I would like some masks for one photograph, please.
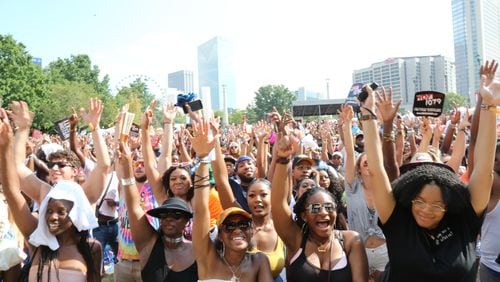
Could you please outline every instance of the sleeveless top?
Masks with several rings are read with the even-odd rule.
[[[42,277],[42,281],[61,281],[82,282],[86,282],[87,278],[86,274],[78,270],[68,269],[56,269],[52,266],[50,273],[50,280],[48,277],[48,266],[45,266],[43,270]],[[29,275],[29,281],[37,281],[37,275],[38,267],[34,266],[30,268]]]
[[[277,240],[274,251],[268,252],[261,251],[254,247],[249,253],[254,253],[261,252],[266,255],[269,261],[272,276],[275,278],[279,275],[285,266],[285,247],[283,242],[279,236],[277,236]]]
[[[299,256],[294,260],[292,257],[291,264],[286,268],[287,276],[287,281],[292,282],[297,281],[333,281],[337,282],[342,281],[352,281],[352,275],[345,251],[344,242],[342,232],[339,232],[341,238],[336,238],[342,247],[344,256],[341,259],[331,270],[324,270],[317,267],[308,262],[304,253],[307,237],[303,236],[300,249],[299,249],[294,257]],[[336,269],[343,261],[346,265],[340,269]],[[328,280],[328,275],[331,278]]]
[[[165,258],[164,247],[163,241],[159,235],[157,239],[146,264],[141,271],[141,276],[143,281],[153,282],[174,281],[185,282],[196,281],[198,280],[197,267],[196,262],[184,270],[179,272],[173,271],[169,269]]]
[[[481,255],[480,262],[492,270],[500,273],[500,264],[495,262],[500,253],[500,227],[499,229],[500,221],[500,199],[496,204],[495,208],[486,214],[481,230]]]

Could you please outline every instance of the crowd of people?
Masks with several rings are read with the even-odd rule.
[[[355,111],[350,105],[343,105],[336,118],[298,123],[290,113],[274,111],[264,120],[254,124],[220,125],[220,118],[208,117],[187,107],[190,127],[175,125],[178,107],[168,103],[162,107],[162,128],[153,128],[154,111],[158,106],[154,100],[140,117],[139,135],[127,130],[126,107],[118,115],[113,130],[100,129],[100,117],[104,110],[101,100],[90,98],[88,109],[70,115],[70,134],[68,140],[48,135],[30,136],[33,114],[25,102],[14,100],[7,109],[0,108],[0,179],[1,183],[0,222],[0,281],[101,281],[104,274],[104,257],[112,250],[115,281],[450,281],[500,281],[500,145],[496,131],[497,107],[500,103],[500,80],[494,78],[499,64],[487,61],[480,69],[481,84],[477,94],[477,107],[462,113],[456,109],[437,118],[419,117],[401,113],[389,87],[375,91],[365,85],[368,96]],[[85,124],[89,132],[78,130],[79,124]]]

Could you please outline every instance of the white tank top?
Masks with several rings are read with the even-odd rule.
[[[481,230],[481,255],[480,262],[487,266],[489,268],[497,272],[500,272],[500,265],[495,262],[496,259],[500,253],[500,200],[499,200],[493,210],[487,213],[484,220]]]

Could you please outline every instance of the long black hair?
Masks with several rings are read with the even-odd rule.
[[[170,188],[170,177],[173,172],[177,169],[181,169],[187,171],[190,176],[191,182],[192,183],[188,190],[187,196],[187,200],[188,202],[193,198],[194,194],[194,190],[193,186],[194,180],[194,175],[191,174],[188,167],[186,166],[172,166],[166,170],[162,177],[162,182],[163,186],[167,193],[169,197],[175,197],[175,196]]]
[[[80,238],[76,245],[79,252],[82,256],[84,260],[87,267],[87,271],[86,276],[88,282],[97,282],[101,280],[100,276],[100,272],[99,265],[101,264],[96,264],[91,251],[97,241],[94,241],[91,245],[88,240],[90,231],[86,230],[78,232],[75,226],[73,226],[75,232]],[[38,258],[37,282],[43,282],[42,276],[45,265],[49,265],[48,266],[47,274],[49,282],[50,280],[53,262],[58,256],[59,254],[58,250],[53,251],[47,246],[43,245],[39,247],[40,254]],[[56,274],[59,281],[59,273],[57,268],[55,268]]]

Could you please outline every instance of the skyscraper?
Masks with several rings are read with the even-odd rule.
[[[194,88],[193,73],[192,71],[182,70],[176,72],[168,74],[168,87],[170,88],[174,88],[184,93],[190,93],[194,92]]]
[[[393,100],[402,100],[401,108],[409,110],[413,107],[414,95],[418,91],[432,90],[445,93],[456,91],[455,80],[455,67],[453,62],[448,58],[441,56],[423,56],[419,57],[410,57],[390,58],[383,61],[372,64],[370,67],[353,71],[353,83],[358,83],[367,84],[374,81],[387,88],[391,85],[393,93]]]
[[[459,94],[469,97],[473,104],[475,101],[473,94],[479,87],[479,73],[480,65],[486,60],[499,59],[500,51],[500,0],[452,0],[452,8],[453,24],[455,57],[457,84],[457,90]]]
[[[211,103],[213,110],[224,110],[224,101],[226,101],[226,105],[228,109],[236,109],[236,91],[233,67],[233,48],[230,42],[220,37],[214,37],[198,47],[198,69],[200,94],[202,87],[210,87]]]

